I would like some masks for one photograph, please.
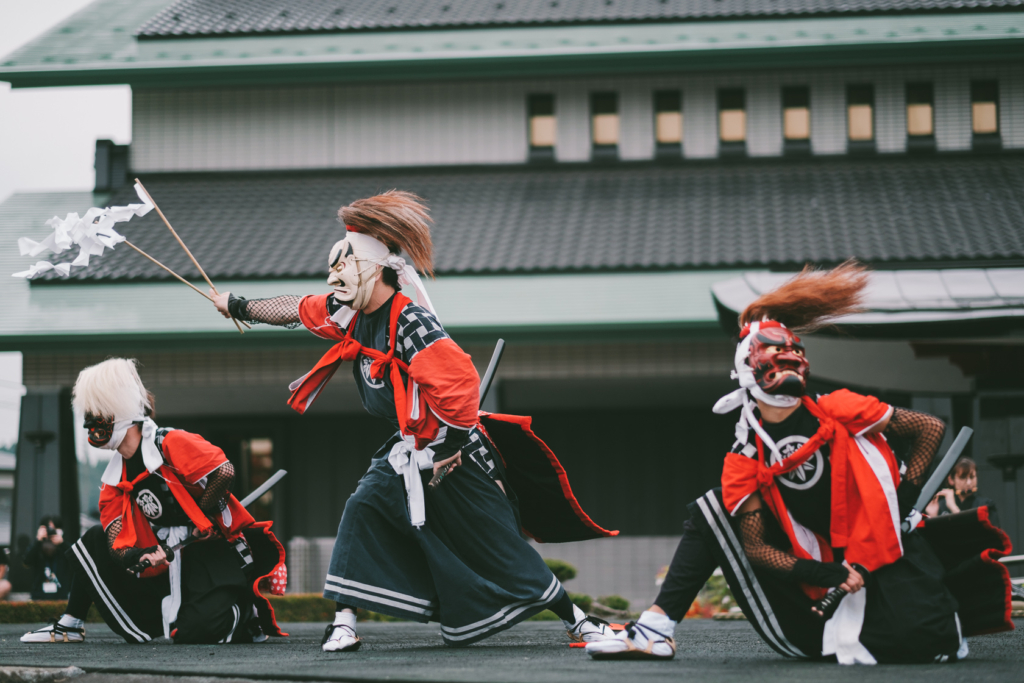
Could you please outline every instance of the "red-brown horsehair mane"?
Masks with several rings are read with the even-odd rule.
[[[432,221],[427,208],[422,199],[413,193],[397,190],[390,190],[381,194],[355,201],[339,209],[338,216],[342,223],[385,244],[394,254],[404,252],[410,256],[417,270],[429,276],[433,277],[433,248],[429,226]]]
[[[825,326],[838,317],[861,311],[863,292],[868,283],[869,273],[865,266],[851,260],[829,271],[817,270],[808,265],[797,275],[776,289],[761,296],[745,308],[738,319],[740,327],[766,318],[778,321],[797,332],[810,332]]]

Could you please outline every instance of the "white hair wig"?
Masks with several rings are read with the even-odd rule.
[[[73,406],[83,412],[117,421],[142,419],[147,409],[151,409],[147,391],[140,378],[136,369],[136,359],[111,358],[98,364],[86,368],[80,372],[73,389]]]

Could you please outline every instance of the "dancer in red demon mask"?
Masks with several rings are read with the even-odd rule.
[[[954,661],[968,655],[966,636],[1014,628],[1009,618],[1009,577],[998,558],[1010,549],[1007,537],[989,523],[986,508],[932,520],[911,534],[901,534],[901,521],[909,514],[945,430],[941,420],[842,389],[816,399],[806,395],[810,364],[796,329],[811,330],[858,309],[868,273],[851,262],[828,272],[805,271],[778,289],[757,299],[742,312],[733,376],[741,387],[720,400],[713,409],[720,414],[740,409],[735,442],[725,459],[721,488],[709,492],[689,506],[690,516],[657,602],[616,639],[587,645],[587,651],[596,659],[642,658],[667,659],[675,655],[673,630],[714,570],[720,566],[743,613],[769,646],[784,656],[799,658],[835,657],[841,663]],[[835,587],[848,593],[827,622],[816,609],[817,602]],[[909,451],[901,462],[890,447],[887,436],[909,440]]]

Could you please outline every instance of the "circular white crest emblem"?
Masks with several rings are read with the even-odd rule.
[[[370,387],[376,389],[383,388],[385,385],[383,380],[377,380],[371,377],[370,371],[373,361],[370,357],[362,356],[360,360],[361,366],[361,373],[366,384]]]
[[[144,488],[138,495],[136,501],[144,515],[150,519],[159,519],[162,515],[162,505],[158,497],[149,490]]]
[[[804,490],[813,487],[821,478],[824,467],[824,459],[820,448],[800,466],[794,470],[775,478],[782,484],[792,489]],[[775,453],[771,453],[771,461],[772,465],[791,456],[810,439],[800,435],[793,435],[780,440],[777,444],[781,457],[780,459]]]

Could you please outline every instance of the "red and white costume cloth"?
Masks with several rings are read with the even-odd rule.
[[[579,505],[570,488],[565,471],[547,445],[532,432],[529,418],[481,413],[479,409],[479,378],[471,358],[442,329],[433,315],[399,292],[394,295],[388,314],[387,350],[377,349],[357,341],[352,334],[362,313],[346,307],[331,306],[331,294],[304,297],[299,304],[300,322],[315,335],[337,342],[306,375],[289,385],[293,392],[288,402],[298,413],[305,413],[344,361],[371,360],[365,375],[372,380],[385,380],[393,392],[394,417],[404,442],[396,444],[388,458],[395,470],[405,477],[413,527],[425,523],[422,486],[417,471],[432,468],[431,450],[448,427],[470,431],[470,448],[478,448],[476,434],[484,433],[498,451],[505,478],[524,503],[522,513],[524,530],[535,538],[561,542],[616,535],[595,524]],[[367,405],[367,392],[361,391],[368,411],[383,416],[383,412]],[[498,423],[515,427],[511,431],[494,426]],[[488,464],[473,458],[487,472]]]
[[[224,509],[209,519],[196,502],[204,492],[206,476],[229,461],[222,450],[195,434],[175,429],[159,429],[148,417],[142,424],[142,441],[136,457],[142,457],[141,473],[129,479],[127,462],[116,451],[103,474],[99,502],[101,525],[104,530],[116,520],[121,519],[121,529],[112,546],[114,550],[125,548],[149,548],[161,542],[171,546],[185,539],[191,530],[187,525],[162,526],[144,513],[135,494],[144,486],[151,487],[153,478],[158,478],[185,514],[191,526],[203,532],[213,532],[224,541],[236,545],[241,554],[261,553],[256,565],[266,569],[252,580],[253,599],[263,630],[270,635],[284,635],[277,626],[270,602],[260,593],[259,585],[265,578],[273,594],[284,594],[286,571],[284,549],[271,530],[272,522],[256,522],[234,496],[229,493]],[[151,579],[170,572],[170,593],[162,603],[164,635],[170,635],[170,625],[175,621],[181,602],[181,573],[182,552],[170,564],[149,568],[140,573],[140,579]]]
[[[900,517],[896,494],[900,481],[899,464],[883,435],[866,433],[891,414],[892,408],[873,397],[859,395],[844,389],[822,397],[816,402],[808,397],[802,397],[803,404],[820,423],[817,433],[790,456],[769,465],[764,452],[767,435],[761,428],[755,431],[757,450],[756,458],[736,453],[727,453],[722,476],[722,495],[727,508],[733,516],[749,496],[757,491],[789,537],[795,557],[831,562],[834,548],[843,548],[846,561],[860,564],[871,571],[898,560],[903,554],[900,532]],[[825,444],[831,452],[832,488],[831,537],[824,539],[798,523],[787,510],[775,478],[801,466]],[[808,586],[805,591],[813,598],[824,597],[825,589]],[[775,444],[769,441],[768,447],[775,450]]]

